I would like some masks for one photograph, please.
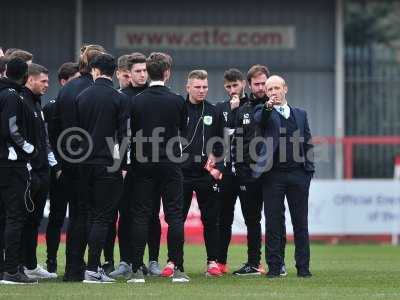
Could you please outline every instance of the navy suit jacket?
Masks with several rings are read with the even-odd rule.
[[[278,149],[280,134],[280,129],[281,125],[279,113],[274,108],[270,111],[267,110],[264,104],[260,104],[255,107],[254,112],[254,121],[260,126],[263,137],[265,139],[262,143],[261,147],[258,147],[259,150],[257,154],[258,158],[256,163],[253,167],[253,177],[258,178],[263,174],[271,170],[273,165],[274,153]],[[298,128],[300,155],[303,159],[302,164],[306,172],[315,172],[313,146],[311,142],[312,138],[308,122],[306,111],[301,109],[290,106],[291,114],[293,114],[295,120]]]

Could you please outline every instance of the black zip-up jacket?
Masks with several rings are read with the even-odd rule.
[[[81,163],[86,164],[94,164],[110,166],[113,165],[114,155],[114,144],[122,144],[122,139],[126,137],[127,123],[125,108],[126,95],[115,89],[112,81],[106,78],[98,78],[93,85],[84,90],[76,99],[77,105],[77,114],[78,126],[88,132],[93,144],[93,149],[88,158]],[[88,148],[87,140],[84,140],[82,144],[83,154]],[[108,144],[106,138],[111,138],[112,143]]]
[[[121,89],[121,93],[122,92],[131,98],[135,97],[136,96],[140,93],[144,91],[144,90],[148,88],[148,84],[147,83],[144,85],[139,87],[135,87],[131,85],[123,89]]]
[[[171,155],[177,158],[181,158],[181,149],[179,141],[180,133],[184,131],[186,126],[187,116],[185,101],[183,97],[172,92],[166,86],[156,85],[146,89],[135,97],[131,104],[130,118],[133,141],[131,154],[131,162],[164,162],[171,163],[176,162],[175,158],[171,160]],[[158,153],[154,157],[152,150],[152,143],[146,141],[140,145],[136,145],[135,136],[141,133],[144,138],[148,138],[158,134],[161,140],[158,144]],[[137,153],[138,146],[144,151]],[[169,141],[172,145],[169,150],[167,146]],[[171,154],[167,156],[167,150]]]
[[[187,117],[187,128],[182,132],[182,136],[186,139],[187,143],[182,144],[184,155],[189,157],[182,162],[182,169],[185,175],[187,174],[200,175],[208,172],[204,168],[211,153],[218,158],[218,157],[222,157],[222,146],[221,142],[214,143],[213,148],[207,147],[210,139],[219,137],[218,138],[222,139],[223,135],[221,128],[218,123],[219,122],[216,107],[212,104],[205,100],[198,104],[191,103],[187,97],[186,101]],[[223,161],[216,164],[216,168],[222,171],[223,169]]]
[[[24,86],[21,91],[21,95],[26,103],[38,118],[37,117],[38,124],[36,128],[37,131],[36,136],[38,136],[38,148],[37,146],[38,155],[31,160],[31,165],[34,171],[39,172],[48,172],[50,167],[54,167],[56,171],[60,170],[56,160],[49,142],[47,131],[45,124],[44,117],[41,106],[41,97],[32,93],[30,89]]]
[[[26,165],[37,153],[37,149],[39,137],[37,135],[38,115],[35,115],[19,94],[22,87],[14,82],[6,78],[0,78],[0,120],[1,124],[0,135],[0,167],[7,167],[15,165]]]
[[[59,158],[57,154],[57,137],[55,131],[55,127],[54,120],[56,105],[56,99],[52,99],[45,105],[44,105],[43,109],[44,119],[47,126],[47,130],[49,141],[55,155],[56,155],[58,161]]]
[[[131,85],[123,89],[121,89],[121,92],[125,94],[127,96],[126,99],[126,108],[128,123],[128,131],[127,133],[130,140],[128,146],[126,155],[123,158],[123,162],[122,162],[124,171],[125,170],[129,170],[131,171],[130,167],[131,163],[130,159],[131,145],[131,130],[130,125],[129,110],[131,106],[132,101],[134,101],[134,97],[135,97],[149,87],[147,82],[145,85],[139,87],[135,87]]]
[[[82,74],[81,76],[70,81],[60,90],[55,104],[54,117],[54,134],[57,140],[60,135],[64,130],[77,126],[76,105],[76,99],[79,94],[88,87],[93,84],[93,79],[91,74]],[[65,142],[68,138],[67,134],[63,139],[63,143],[61,143],[61,149],[64,154],[68,154],[68,157],[76,158],[74,156],[69,154],[66,146]],[[59,163],[66,163],[63,159],[59,158]],[[73,150],[76,151],[75,147]],[[72,145],[73,147],[77,145]]]
[[[235,121],[235,130],[233,142],[233,148],[232,152],[234,165],[234,169],[236,174],[242,182],[247,182],[256,180],[252,177],[250,165],[257,163],[251,158],[250,151],[250,144],[254,138],[262,136],[261,131],[259,127],[254,120],[254,116],[253,111],[256,105],[265,103],[267,99],[265,98],[256,99],[253,94],[251,94],[248,101],[238,108]],[[256,151],[253,155],[260,152]]]
[[[229,144],[225,146],[226,153],[224,161],[224,166],[223,173],[227,175],[232,175],[233,173],[232,168],[232,164],[233,158],[231,149],[227,149],[232,146],[233,136],[235,128],[235,121],[237,112],[239,108],[245,104],[248,100],[247,95],[246,95],[240,99],[239,107],[232,110],[231,111],[230,100],[225,101],[217,103],[216,107],[219,118],[219,124],[224,135],[224,139],[229,136]]]

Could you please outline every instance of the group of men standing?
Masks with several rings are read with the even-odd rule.
[[[195,191],[204,229],[206,276],[217,277],[229,272],[227,258],[232,232],[235,202],[239,198],[247,230],[248,259],[233,275],[266,275],[272,278],[286,275],[284,257],[286,240],[284,199],[286,195],[294,229],[296,269],[299,277],[309,277],[310,255],[308,233],[308,190],[314,170],[311,135],[305,111],[288,105],[286,99],[288,88],[283,78],[270,74],[267,66],[253,65],[247,73],[247,79],[238,69],[229,69],[224,74],[224,86],[229,100],[215,104],[208,101],[208,73],[204,70],[193,70],[188,74],[185,99],[165,86],[171,75],[172,59],[167,53],[153,52],[147,57],[140,53],[125,54],[117,60],[100,45],[86,45],[81,48],[79,63],[64,63],[59,70],[59,81],[62,86],[56,99],[51,101],[42,109],[40,96],[46,93],[48,86],[48,70],[31,62],[26,51],[12,48],[0,61],[0,106],[1,118],[0,161],[0,270],[2,284],[35,283],[39,278],[57,278],[57,256],[61,229],[68,205],[69,217],[66,245],[66,267],[63,281],[93,283],[111,283],[122,277],[129,283],[145,282],[145,275],[169,277],[175,282],[189,282],[183,266],[184,226]],[[46,234],[47,250],[46,270],[37,263],[36,252],[38,231],[48,193],[50,197],[50,215]],[[159,215],[161,202],[168,227],[167,243],[168,251],[167,264],[162,270],[158,264],[161,230]],[[266,258],[268,272],[264,271],[261,262],[261,218],[263,203],[266,222]],[[118,234],[121,262],[114,268],[114,243]],[[144,265],[143,258],[147,243],[149,252],[149,265]],[[118,91],[112,82],[115,71],[120,87]],[[87,264],[83,257],[88,246]],[[100,263],[102,252],[106,263]],[[245,93],[247,83],[251,93]]]

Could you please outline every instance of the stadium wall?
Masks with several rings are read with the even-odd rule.
[[[170,85],[175,91],[184,94],[185,78],[189,70],[195,68],[203,68],[209,71],[209,101],[216,102],[226,98],[222,78],[224,70],[234,66],[245,72],[253,64],[259,63],[267,65],[273,73],[278,73],[286,77],[289,85],[289,102],[308,110],[313,135],[330,136],[334,135],[334,97],[335,63],[334,46],[335,0],[323,0],[297,1],[293,0],[271,1],[262,1],[250,0],[245,2],[217,1],[204,0],[199,8],[177,1],[160,2],[156,1],[138,3],[134,1],[117,0],[112,2],[103,0],[57,1],[44,0],[39,2],[25,1],[2,3],[0,14],[0,45],[4,47],[19,47],[35,53],[35,62],[45,65],[51,72],[50,90],[44,98],[45,103],[56,95],[59,88],[56,78],[56,72],[61,63],[75,59],[77,47],[75,41],[81,40],[85,43],[98,43],[104,45],[114,56],[139,50],[147,54],[151,51],[158,50],[158,47],[121,49],[116,40],[117,26],[146,26],[157,25],[155,32],[167,26],[200,28],[209,26],[222,30],[233,27],[238,29],[250,27],[250,31],[263,26],[270,28],[279,27],[292,30],[292,36],[280,47],[269,46],[259,47],[256,43],[248,46],[245,50],[236,48],[228,49],[209,49],[205,47],[187,49],[183,46],[165,50],[173,55],[175,63],[174,73]],[[332,178],[334,174],[334,153],[333,149],[327,149],[328,159],[318,164],[316,177],[321,178]],[[76,5],[79,1],[82,5],[81,23],[76,22]],[[81,24],[82,36],[77,39],[77,24]]]

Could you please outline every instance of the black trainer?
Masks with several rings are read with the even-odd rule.
[[[28,278],[25,274],[25,273],[18,271],[18,272],[14,274],[10,274],[6,272],[3,273],[3,278],[1,282],[3,284],[13,284],[17,285],[30,284],[37,284],[38,282],[37,280]]]
[[[3,272],[0,272],[0,282],[3,278]]]
[[[106,275],[108,275],[112,272],[115,271],[114,262],[105,262],[102,266],[102,268],[104,271]]]
[[[66,282],[82,282],[84,279],[84,273],[82,272],[78,272],[66,271],[63,277],[63,281]]]
[[[261,270],[257,267],[253,266],[248,263],[245,263],[240,269],[233,272],[233,275],[245,276],[252,275],[260,275],[262,274]]]
[[[276,272],[268,271],[266,275],[267,278],[279,278],[280,276],[280,272]]]
[[[308,270],[298,270],[297,272],[297,276],[303,278],[308,278],[312,277],[312,275],[310,271]]]
[[[47,267],[47,271],[50,273],[57,273],[57,260],[49,259],[46,262]]]
[[[147,276],[149,273],[149,271],[146,265],[144,263],[141,267],[141,269],[144,275]]]

